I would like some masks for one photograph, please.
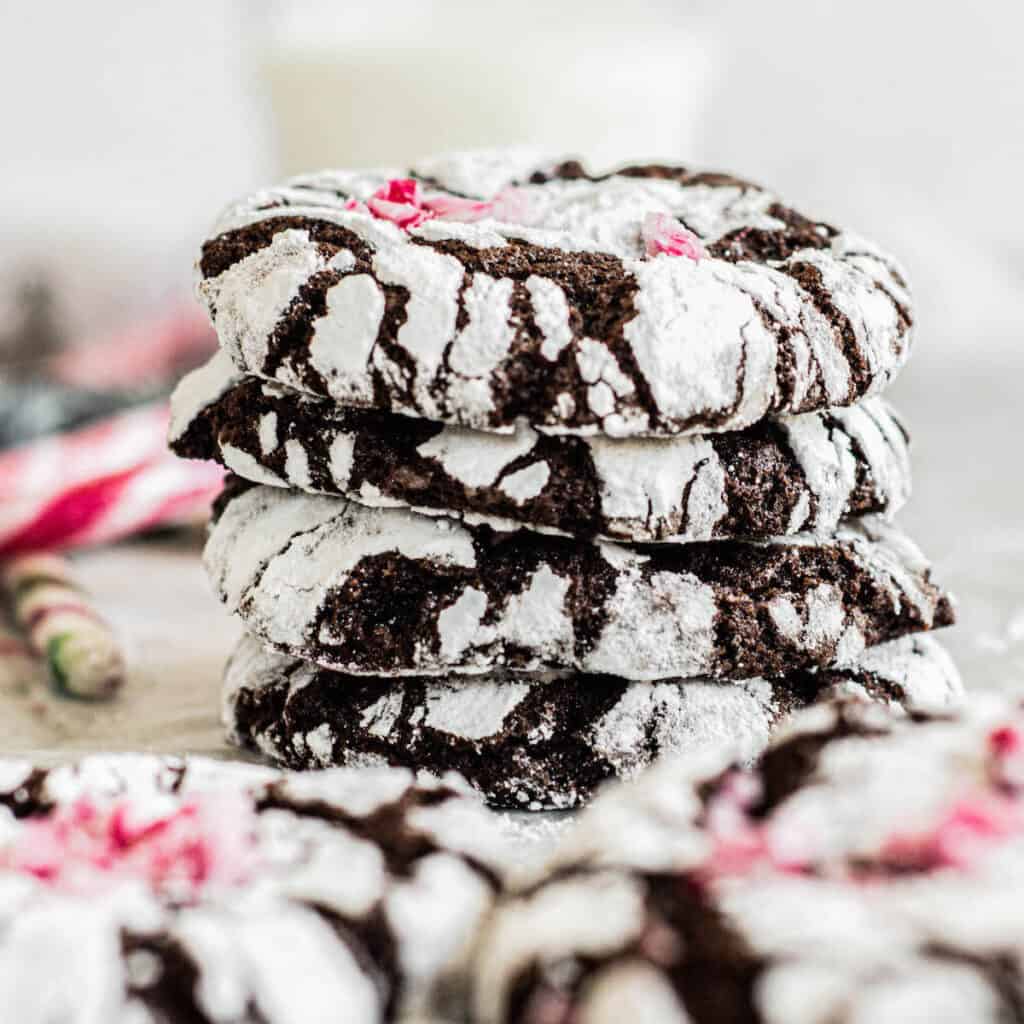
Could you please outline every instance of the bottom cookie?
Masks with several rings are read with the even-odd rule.
[[[631,777],[660,757],[730,743],[740,760],[751,761],[767,746],[773,727],[794,710],[838,694],[859,696],[913,712],[937,713],[955,708],[963,698],[959,676],[947,653],[931,637],[914,635],[867,650],[854,668],[838,671],[794,673],[780,680],[627,682],[610,676],[504,673],[468,676],[387,678],[344,675],[265,649],[252,637],[244,637],[225,671],[223,718],[230,740],[291,768],[387,763],[437,775],[456,770],[494,807],[516,809],[568,809],[585,802],[607,779]]]

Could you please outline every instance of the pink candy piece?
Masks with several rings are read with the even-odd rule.
[[[367,207],[375,217],[391,221],[404,230],[417,226],[434,215],[428,211],[423,209],[421,199],[419,184],[415,179],[393,179],[376,191],[367,202]]]
[[[1013,725],[1003,725],[990,731],[987,738],[988,748],[991,758],[990,770],[994,782],[999,786],[1017,790],[1024,790],[1024,735],[1019,728]]]
[[[46,816],[25,821],[11,844],[0,851],[0,870],[24,872],[53,885],[79,892],[95,892],[116,881],[131,879],[143,881],[155,891],[177,899],[194,900],[204,887],[239,885],[250,876],[256,864],[254,843],[255,819],[250,803],[240,794],[218,794],[189,800],[168,813],[149,815],[125,799],[105,806],[85,797],[54,810]]]
[[[157,525],[192,521],[203,515],[222,484],[223,472],[212,464],[179,460],[168,451],[165,443],[170,411],[164,402],[119,414],[76,431],[37,441],[0,453],[0,557],[36,550],[58,549],[109,542]]]
[[[804,870],[805,864],[790,857],[783,857],[773,840],[770,820],[764,823],[751,816],[750,809],[760,796],[760,783],[756,777],[746,772],[737,771],[730,774],[710,801],[706,813],[705,827],[712,844],[711,854],[697,876],[706,883],[725,876],[748,875],[760,869],[767,869],[784,873],[797,873]]]
[[[642,224],[641,235],[647,255],[652,257],[663,254],[673,256],[683,256],[698,262],[706,254],[701,240],[677,219],[663,213],[647,213]]]
[[[494,219],[508,223],[528,225],[533,223],[536,218],[536,211],[530,199],[530,195],[526,190],[518,188],[507,188],[498,194],[495,199],[494,208],[492,215]]]
[[[1024,830],[1024,819],[1019,802],[1009,798],[981,793],[956,803],[934,828],[922,834],[892,837],[882,850],[880,859],[884,864],[906,870],[928,871],[943,868],[967,869],[989,847]]]
[[[993,847],[1024,834],[1024,801],[997,771],[988,786],[974,788],[955,799],[935,820],[920,830],[893,833],[880,844],[877,855],[862,863],[848,863],[849,879],[867,884],[893,873],[923,873],[940,870],[971,870]],[[748,877],[759,874],[801,874],[815,867],[816,853],[813,833],[800,838],[793,833],[798,823],[786,815],[761,817],[755,813],[758,796],[756,776],[737,771],[724,778],[707,804],[704,827],[712,848],[695,876],[702,885],[727,877]],[[1014,725],[995,728],[986,737],[987,748],[1002,764],[1024,752],[1024,738]]]
[[[528,224],[531,218],[531,211],[528,193],[521,189],[507,188],[498,193],[493,200],[484,201],[443,194],[434,195],[424,200],[424,206],[440,218],[453,221],[468,222],[490,219],[507,223]]]
[[[465,222],[479,220],[491,215],[493,204],[487,201],[469,199],[453,195],[439,194],[426,200],[425,205],[433,216],[448,220]]]
[[[1007,725],[993,729],[989,734],[988,739],[990,750],[998,757],[1010,757],[1024,752],[1024,737],[1018,729],[1013,726]]]
[[[379,219],[388,220],[406,231],[434,218],[460,222],[468,222],[490,219],[513,223],[529,223],[530,205],[524,189],[507,188],[490,200],[476,200],[437,192],[425,198],[417,179],[393,179],[377,190],[365,204],[355,199],[347,200],[345,210],[369,213]]]
[[[420,186],[417,180],[410,178],[404,179],[393,179],[379,189],[374,195],[378,198],[396,204],[406,204],[416,206],[420,206]]]

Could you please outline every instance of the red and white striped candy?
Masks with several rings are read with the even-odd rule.
[[[117,415],[84,428],[0,452],[0,557],[31,551],[91,545],[115,540],[157,525],[192,521],[204,513],[222,483],[222,471],[214,465],[177,459],[165,447],[170,410],[164,401]]]

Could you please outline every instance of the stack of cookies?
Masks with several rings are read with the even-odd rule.
[[[220,460],[232,473],[216,512],[204,559],[217,592],[248,631],[226,673],[223,711],[230,738],[290,767],[392,763],[435,774],[456,769],[496,807],[574,807],[607,778],[631,775],[660,755],[727,741],[748,759],[763,748],[775,723],[797,708],[843,691],[915,711],[940,711],[958,702],[961,687],[949,658],[924,632],[952,622],[952,608],[915,545],[888,522],[910,492],[907,436],[896,416],[878,397],[908,357],[912,315],[904,278],[892,259],[861,238],[800,214],[757,185],[729,176],[665,166],[634,166],[596,177],[575,162],[544,163],[515,151],[424,160],[412,173],[332,172],[303,177],[230,206],[202,248],[198,289],[221,339],[219,356],[181,382],[174,399],[171,445],[184,457]]]

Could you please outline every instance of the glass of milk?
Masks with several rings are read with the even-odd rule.
[[[680,5],[637,0],[629,5],[591,0],[524,0],[513,8],[463,0],[343,4],[326,0],[272,4],[257,37],[256,60],[267,91],[281,172],[292,173],[327,166],[406,166],[420,156],[445,150],[533,144],[556,155],[583,155],[595,168],[637,159],[688,159],[706,101],[714,63],[709,40],[695,20],[679,13]]]

